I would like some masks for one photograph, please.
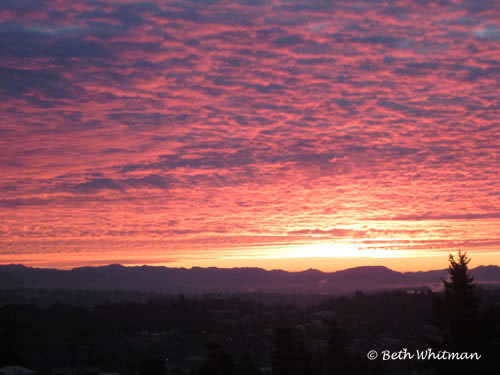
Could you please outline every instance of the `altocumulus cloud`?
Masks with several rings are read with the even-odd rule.
[[[0,91],[2,120],[0,124],[0,192],[2,244],[9,254],[45,252],[132,251],[131,245],[106,240],[123,234],[145,254],[164,251],[177,260],[200,251],[265,246],[287,246],[295,240],[345,242],[380,241],[372,246],[382,247],[385,236],[402,250],[411,239],[413,248],[424,249],[429,241],[438,241],[443,249],[457,243],[474,243],[492,249],[500,236],[498,223],[500,206],[498,168],[500,156],[498,43],[500,39],[498,5],[489,1],[439,2],[431,13],[427,3],[409,0],[373,1],[179,1],[115,2],[35,0],[3,0],[0,5]],[[144,240],[153,233],[169,238],[161,246]],[[85,242],[90,236],[105,242]],[[58,235],[72,240],[57,242]]]

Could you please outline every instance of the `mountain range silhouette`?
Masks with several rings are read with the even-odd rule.
[[[299,272],[291,272],[280,270],[266,270],[258,268],[219,268],[215,267],[203,268],[198,267],[186,268],[172,268],[160,266],[133,266],[127,267],[117,264],[104,266],[92,267],[82,267],[66,270],[27,267],[23,265],[0,265],[0,288],[84,289],[89,290],[128,290],[171,294],[180,293],[249,292],[269,292],[338,294],[351,293],[357,290],[372,291],[391,289],[439,289],[441,285],[441,278],[447,278],[446,269],[420,272],[398,272],[383,266],[368,266],[352,268],[334,272],[324,272],[312,269]],[[476,282],[483,284],[500,284],[500,266],[478,266],[470,271]]]

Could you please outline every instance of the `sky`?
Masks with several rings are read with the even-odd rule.
[[[361,265],[382,264],[397,270],[426,270],[446,267],[448,254],[462,248],[472,257],[472,265],[500,263],[500,3],[493,0],[404,0],[400,1],[336,0],[145,1],[111,0],[1,0],[0,9],[0,263],[20,263],[31,266],[65,268],[113,263],[162,265],[174,267],[204,266],[334,270]]]

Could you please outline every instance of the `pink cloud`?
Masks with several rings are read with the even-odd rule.
[[[144,254],[172,253],[175,259],[219,250],[272,245],[284,249],[292,243],[332,241],[362,246],[362,239],[377,240],[380,246],[392,246],[385,240],[442,241],[446,248],[479,241],[490,250],[497,249],[500,204],[498,166],[500,159],[498,35],[500,12],[480,2],[457,2],[433,7],[408,0],[375,4],[371,2],[264,2],[252,5],[221,1],[201,6],[190,2],[105,2],[103,6],[61,0],[31,3],[23,8],[10,1],[0,7],[1,88],[0,159],[2,178],[0,185],[0,234],[2,262],[19,254],[64,253],[115,254],[121,260],[134,252],[138,240]],[[140,242],[152,237],[168,240],[169,246]],[[424,252],[426,241],[414,245]],[[119,236],[132,241],[114,242]]]

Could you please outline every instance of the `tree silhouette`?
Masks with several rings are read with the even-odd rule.
[[[491,314],[488,310],[482,313],[479,308],[479,300],[473,278],[469,272],[468,266],[470,259],[465,252],[459,251],[457,258],[449,254],[448,280],[442,279],[444,292],[435,299],[433,306],[433,315],[431,321],[437,329],[437,335],[428,339],[429,345],[436,351],[444,351],[456,353],[478,353],[482,356],[480,361],[460,361],[456,360],[446,361],[433,361],[432,366],[437,374],[487,374],[494,373],[490,367],[491,363],[488,355],[495,346],[494,342],[496,334],[490,334],[497,331],[498,319],[495,321],[490,318]]]
[[[444,349],[456,351],[470,349],[474,342],[474,333],[476,328],[478,309],[478,302],[475,293],[475,286],[473,283],[473,277],[469,275],[468,266],[470,260],[465,253],[459,251],[457,259],[452,255],[449,255],[449,263],[448,271],[449,281],[443,279],[444,292],[444,296],[436,301],[435,310],[436,325],[441,330],[441,343]]]

